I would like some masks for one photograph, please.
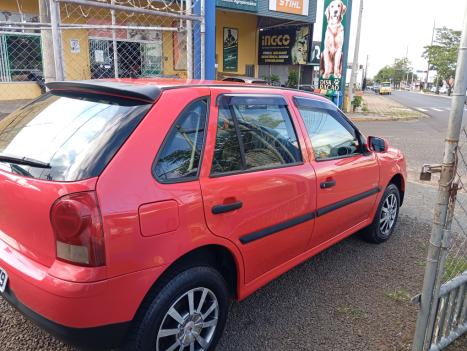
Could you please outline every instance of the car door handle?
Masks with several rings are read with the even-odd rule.
[[[330,180],[323,182],[320,184],[320,188],[323,189],[331,188],[332,187],[336,185],[336,181],[334,180]]]
[[[221,214],[227,212],[236,210],[241,208],[243,204],[241,201],[237,201],[232,203],[220,205],[216,205],[212,207],[212,213],[215,214]]]

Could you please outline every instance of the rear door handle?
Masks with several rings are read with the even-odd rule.
[[[325,189],[330,188],[336,185],[336,181],[334,180],[331,180],[323,182],[320,184],[320,188],[322,189]]]
[[[232,203],[220,205],[216,205],[212,207],[212,213],[215,214],[221,214],[227,212],[236,210],[241,208],[243,204],[241,201],[237,201]]]

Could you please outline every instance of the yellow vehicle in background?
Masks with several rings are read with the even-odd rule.
[[[379,90],[379,94],[382,95],[388,94],[392,94],[391,82],[383,82],[380,87]]]

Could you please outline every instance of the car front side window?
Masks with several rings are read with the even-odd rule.
[[[303,120],[312,144],[315,160],[322,160],[346,157],[361,153],[361,149],[358,136],[354,128],[340,115],[339,111],[323,109],[324,108],[315,108],[308,106],[297,106]]]

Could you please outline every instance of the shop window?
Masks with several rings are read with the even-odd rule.
[[[25,81],[35,80],[35,77],[42,76],[42,57],[40,36],[36,35],[10,34],[0,35],[0,82]]]

